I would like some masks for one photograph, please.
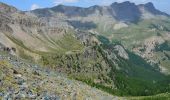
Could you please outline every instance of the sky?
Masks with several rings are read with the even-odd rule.
[[[149,2],[152,2],[155,6],[156,8],[169,14],[170,14],[170,0],[0,0],[0,2],[2,2],[13,6],[19,9],[20,10],[24,11],[33,10],[38,8],[42,8],[51,7],[61,4],[73,6],[86,7],[88,7],[94,5],[109,5],[114,2],[121,2],[128,1],[133,2],[137,4],[141,4]]]

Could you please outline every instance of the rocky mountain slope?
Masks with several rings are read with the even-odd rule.
[[[50,72],[60,72],[66,74],[67,77],[81,81],[93,87],[95,87],[111,94],[122,96],[142,96],[151,95],[168,92],[170,91],[169,82],[170,84],[169,76],[164,74],[170,72],[168,68],[169,64],[169,29],[170,22],[169,15],[158,10],[154,7],[152,3],[149,3],[141,5],[135,5],[134,3],[126,2],[121,3],[114,3],[109,6],[93,6],[88,8],[74,7],[61,5],[51,8],[47,8],[24,12],[5,4],[0,3],[0,36],[1,50],[26,60],[43,66],[48,69],[53,70]],[[49,76],[50,81],[54,80],[57,84],[54,88],[60,84],[56,82],[66,79],[59,77],[50,75]],[[48,76],[41,75],[37,78],[48,78]],[[48,84],[53,85],[49,83],[43,86],[49,89]],[[72,81],[75,85],[79,83]],[[29,80],[36,81],[33,78]],[[55,90],[51,92],[54,94]],[[131,12],[132,8],[134,12]],[[89,89],[89,95],[91,92]],[[60,93],[64,95],[64,92]],[[113,98],[109,96],[108,98]]]
[[[112,99],[118,99],[118,98],[91,87],[84,84],[84,83],[76,81],[66,78],[66,76],[58,72],[58,73],[46,68],[44,68],[35,64],[30,63],[11,55],[1,51],[0,60],[0,99],[5,100],[10,100],[8,99],[17,100],[33,100],[31,99],[38,100],[64,100],[62,99],[72,100],[77,99],[75,100],[90,99],[96,100],[94,99],[100,100],[107,99],[111,100]]]
[[[169,94],[162,94],[154,96],[140,97],[119,97],[108,94],[87,85],[81,82],[66,78],[66,76],[62,73],[50,70],[51,69],[45,68],[40,66],[24,60],[11,55],[6,52],[0,51],[0,87],[1,85],[0,92],[0,99],[4,100],[13,99],[22,100],[22,99],[26,100],[30,100],[34,99],[39,100],[39,99],[44,100],[60,100],[64,99],[71,100],[75,100],[73,99],[80,100],[84,99],[101,100],[105,99],[108,100],[115,100],[120,99],[124,100],[128,99],[133,100],[156,99],[158,98],[167,99],[169,98]]]
[[[28,12],[26,13],[31,13],[43,19],[47,22],[47,19],[50,24],[61,27],[69,27],[75,29],[83,30],[91,32],[95,34],[102,35],[106,37],[111,41],[121,41],[121,42],[126,48],[140,56],[146,60],[150,64],[159,66],[162,72],[166,74],[170,73],[169,72],[169,59],[168,57],[170,53],[169,52],[169,35],[168,35],[170,30],[169,28],[170,24],[169,15],[156,9],[152,3],[150,2],[145,4],[135,5],[135,4],[128,1],[127,2],[119,3],[114,3],[109,6],[93,6],[88,8],[74,7],[67,6],[61,5],[51,8],[39,9]],[[158,50],[157,47],[161,47],[162,50]],[[162,45],[165,46],[166,44],[166,47],[162,47]],[[48,14],[44,14],[44,12],[46,13]]]

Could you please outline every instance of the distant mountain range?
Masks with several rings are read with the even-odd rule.
[[[169,15],[156,9],[152,3],[150,2],[145,4],[135,5],[135,4],[128,1],[127,2],[119,3],[116,2],[112,4],[109,6],[97,6],[97,5],[89,7],[90,8],[84,8],[71,6],[67,6],[61,5],[50,8],[38,9],[31,11],[32,12],[38,16],[41,17],[48,17],[52,16],[56,13],[62,13],[66,16],[73,17],[79,16],[81,17],[85,17],[94,14],[97,16],[104,16],[106,15],[111,16],[115,19],[121,21],[128,21],[132,22],[138,20],[142,18],[142,15],[146,14],[144,13],[149,13],[153,15],[161,15],[170,17],[169,16]]]

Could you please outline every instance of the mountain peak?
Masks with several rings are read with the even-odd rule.
[[[151,2],[147,2],[149,3],[145,3],[144,5],[150,7],[154,7],[154,4]]]
[[[144,8],[144,10],[154,15],[162,15],[170,17],[169,16],[169,15],[163,12],[162,12],[155,8],[154,4],[151,2],[149,2],[145,4],[141,4],[137,6],[140,8],[142,8],[140,7]]]
[[[140,19],[140,15],[141,15],[139,10],[137,6],[136,7],[135,3],[132,3],[128,1],[124,1],[126,2],[119,3],[115,2],[116,3],[111,4],[112,11],[114,16],[117,20],[126,21],[130,21],[131,22],[136,21]]]
[[[144,4],[145,8],[150,9],[155,9],[154,4],[151,2],[147,2],[149,3]]]
[[[151,2],[146,3],[145,5],[153,6],[155,5]]]
[[[126,1],[121,3],[115,2],[110,5],[112,6],[117,5],[121,6],[119,5],[125,6],[125,5],[129,6],[127,5],[131,6],[129,5],[134,5],[136,4],[129,1]]]

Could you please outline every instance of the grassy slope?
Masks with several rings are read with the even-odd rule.
[[[104,30],[99,30],[103,28],[99,28],[101,27],[105,27],[100,25],[99,24],[97,31],[103,35],[108,37],[110,38],[111,36],[113,41],[117,40],[121,41],[124,46],[130,49],[134,46],[136,45],[140,45],[140,42],[141,43],[146,39],[152,36],[157,36],[159,32],[162,35],[163,34],[170,30],[169,28],[170,26],[170,20],[168,19],[161,19],[163,20],[157,19],[151,19],[149,20],[142,20],[138,23],[134,24],[129,24],[129,27],[125,28],[117,29],[119,30],[114,30],[112,26],[112,28],[110,27],[106,27],[106,28],[105,32]],[[162,30],[160,26],[164,27],[163,28]],[[155,31],[151,29],[156,29]],[[135,40],[136,42],[136,43],[134,42]],[[138,41],[139,43],[137,43]],[[108,28],[110,29],[107,29]]]
[[[143,96],[139,97],[141,96],[137,97],[127,97],[128,100],[169,100],[170,96],[170,94],[168,93],[162,93],[164,94],[160,94],[152,96]]]

